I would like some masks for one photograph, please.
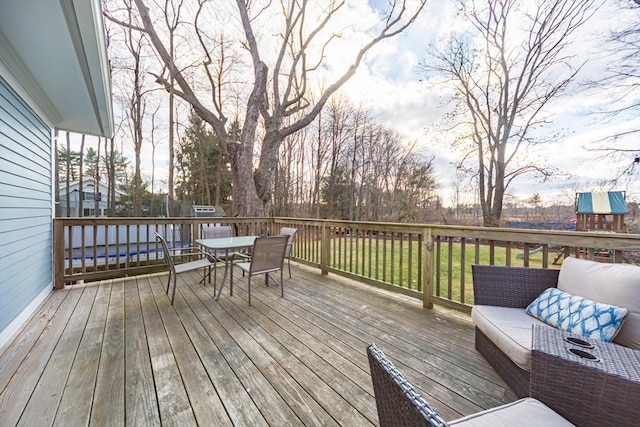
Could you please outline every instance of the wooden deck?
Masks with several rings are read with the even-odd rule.
[[[212,299],[213,286],[200,286],[198,274],[183,275],[187,282],[179,280],[175,303],[172,307],[163,289],[167,274],[142,276],[76,285],[53,292],[15,339],[0,353],[0,424],[33,426],[128,425],[217,425],[259,426],[328,425],[362,426],[378,424],[365,347],[375,341],[447,420],[516,399],[512,392],[474,349],[472,324],[467,316],[439,309],[426,310],[416,301],[390,294],[303,267],[294,267],[293,278],[286,280],[284,299],[276,287],[265,288],[259,279],[252,285],[252,307],[247,306],[246,279],[236,276],[233,297],[229,297],[227,288],[219,303]]]

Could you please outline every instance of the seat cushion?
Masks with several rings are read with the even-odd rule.
[[[525,398],[514,402],[467,416],[449,423],[450,426],[469,427],[476,427],[517,426],[521,427],[536,426],[572,426],[575,425],[566,420],[554,411],[538,400],[531,398]]]
[[[578,295],[596,301],[626,308],[629,312],[613,342],[621,345],[640,350],[640,267],[626,264],[608,264],[568,257],[563,261],[558,278],[558,289],[573,295]]]
[[[477,327],[506,355],[517,365],[521,368],[527,371],[531,370],[532,327],[535,323],[546,327],[550,327],[543,322],[527,314],[524,309],[518,308],[476,305],[472,310],[472,319]]]

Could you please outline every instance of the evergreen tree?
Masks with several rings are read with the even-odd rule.
[[[200,117],[192,112],[189,117],[188,126],[180,141],[176,158],[177,177],[175,190],[177,198],[203,205],[221,205],[228,211],[230,205],[229,200],[231,193],[231,176],[226,157],[221,150],[218,140],[209,125],[204,122]]]

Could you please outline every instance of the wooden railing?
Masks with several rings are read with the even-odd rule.
[[[59,218],[54,221],[55,287],[79,280],[95,280],[160,271],[166,269],[154,235],[157,230],[175,247],[190,246],[201,234],[202,224],[219,223],[232,225],[237,235],[254,235],[277,234],[279,228],[285,226],[298,228],[291,257],[296,261],[319,268],[323,274],[330,272],[422,300],[426,308],[436,303],[468,312],[473,303],[473,293],[470,274],[472,264],[483,264],[558,268],[564,256],[576,256],[606,262],[640,262],[640,235],[508,229],[473,227],[280,218]]]

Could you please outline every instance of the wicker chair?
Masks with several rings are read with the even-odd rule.
[[[526,308],[541,292],[557,283],[559,270],[549,269],[476,265],[472,266],[474,293],[474,304],[479,305],[519,308]],[[506,355],[480,330],[476,326],[475,331],[475,347],[506,382],[518,397],[530,396],[530,372],[521,368]]]
[[[471,314],[476,326],[476,348],[512,389],[518,397],[532,396],[534,369],[531,350],[535,343],[532,331],[537,327],[554,331],[559,330],[526,313],[525,308],[548,288],[558,288],[573,295],[625,308],[630,312],[612,342],[603,344],[607,352],[616,347],[624,348],[613,353],[626,353],[635,361],[640,359],[640,267],[630,265],[601,263],[569,257],[564,260],[560,270],[550,269],[483,265],[472,265],[475,305]],[[640,397],[640,371],[637,362],[627,361],[615,364],[620,370],[629,372],[627,376],[635,379],[636,392]],[[606,413],[602,408],[609,408],[613,411],[615,399],[609,394],[597,392],[603,396],[598,404],[587,405]],[[569,382],[580,369],[577,364],[570,364],[571,371],[566,374]],[[586,389],[596,387],[597,382],[585,383]],[[553,407],[571,420],[557,405]],[[628,409],[621,413],[629,414]],[[599,366],[607,365],[604,361]],[[585,419],[596,419],[592,416]]]
[[[484,411],[447,423],[437,412],[415,389],[376,345],[372,343],[367,349],[380,427],[408,427],[419,426],[434,427],[459,426],[510,426],[569,426],[573,425],[537,399],[527,398],[495,408]]]

